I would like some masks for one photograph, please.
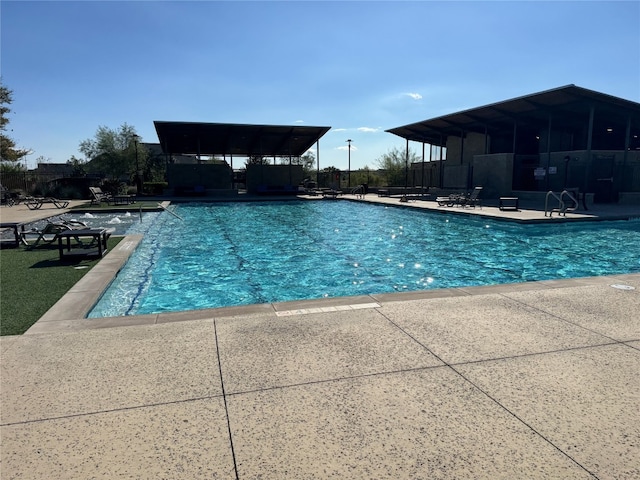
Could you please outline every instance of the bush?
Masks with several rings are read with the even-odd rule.
[[[168,182],[145,182],[143,185],[143,193],[151,195],[162,195],[164,191],[168,186]]]
[[[102,185],[101,188],[105,193],[109,193],[113,195],[119,195],[126,194],[127,190],[127,184],[118,180],[111,179],[113,180],[105,180]]]

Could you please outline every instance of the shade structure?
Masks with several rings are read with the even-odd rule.
[[[256,125],[248,124],[154,121],[161,147],[165,154],[227,155],[238,156],[286,157],[290,156],[294,157],[301,156],[311,148],[331,127],[321,126]]]
[[[404,139],[446,147],[447,136],[460,136],[467,132],[474,132],[491,135],[497,133],[512,130],[514,124],[535,129],[543,129],[547,127],[551,117],[555,128],[576,129],[588,123],[591,111],[596,110],[598,120],[609,128],[625,132],[628,123],[632,134],[640,133],[640,103],[639,103],[572,85],[562,87],[454,113],[386,130]]]

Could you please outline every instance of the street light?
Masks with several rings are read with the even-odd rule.
[[[142,184],[141,173],[139,168],[138,149],[138,140],[141,138],[137,134],[133,134],[132,137],[135,143],[135,149],[136,171],[136,179],[135,177],[136,183],[137,193],[139,196],[142,192]]]
[[[350,169],[351,171],[350,164],[350,160],[351,144],[352,140],[350,139],[349,138],[346,142],[348,143],[348,188],[350,188]]]

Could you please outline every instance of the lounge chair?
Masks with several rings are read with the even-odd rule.
[[[53,243],[58,237],[59,233],[71,230],[88,228],[86,224],[80,221],[74,220],[63,220],[54,223],[49,221],[45,226],[45,227],[39,230],[35,228],[29,231],[25,231],[21,232],[23,243],[31,247],[37,246],[41,241],[48,244]],[[31,244],[27,239],[27,235],[37,235],[35,242]]]
[[[446,206],[451,207],[460,203],[462,197],[464,197],[464,194],[456,193],[455,194],[451,194],[447,196],[442,196],[436,197],[436,201],[439,206]]]
[[[28,199],[24,202],[30,210],[40,209],[44,204],[53,204],[56,208],[61,209],[65,208],[69,205],[69,201],[64,200],[60,200],[56,198],[52,197],[33,197]]]
[[[91,204],[95,204],[100,205],[103,201],[109,203],[113,201],[113,195],[103,192],[100,187],[88,187],[92,195]]]
[[[463,207],[469,206],[475,208],[476,204],[481,206],[481,201],[479,197],[483,187],[479,186],[476,186],[470,195],[461,197],[459,203],[460,206]]]
[[[13,206],[15,202],[11,194],[11,193],[4,185],[0,184],[0,202],[1,204],[5,204],[8,206]]]

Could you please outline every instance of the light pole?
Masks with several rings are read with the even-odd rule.
[[[350,164],[350,160],[351,154],[350,156],[351,148],[351,144],[352,140],[350,139],[349,138],[346,142],[348,143],[348,188],[350,188],[350,169],[351,171]]]
[[[142,184],[139,166],[138,151],[138,140],[141,138],[137,134],[133,134],[132,137],[135,143],[135,152],[136,170],[136,174],[135,178],[136,182],[137,193],[139,196],[142,192]]]

